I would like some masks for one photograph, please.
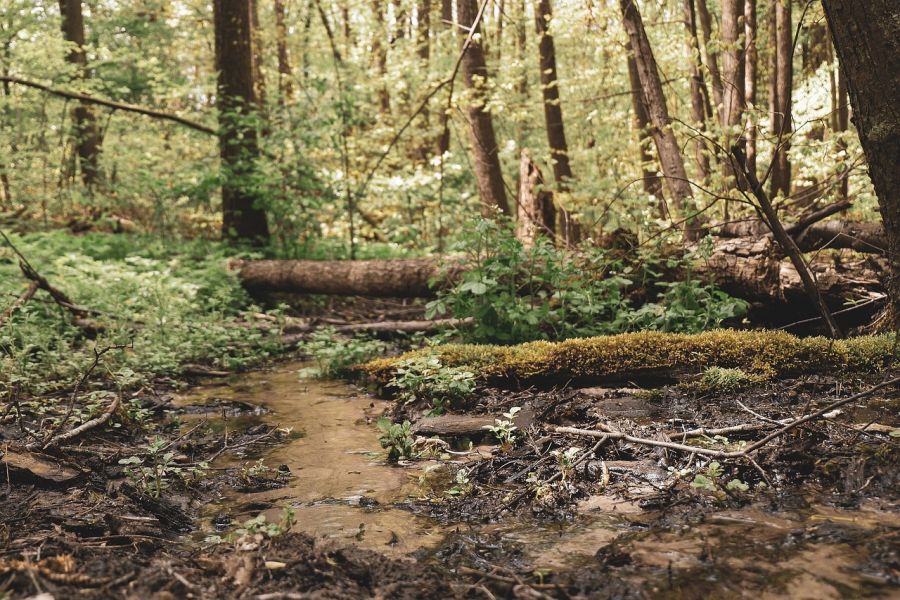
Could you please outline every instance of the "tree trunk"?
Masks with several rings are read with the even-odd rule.
[[[662,181],[657,175],[657,163],[651,150],[652,138],[649,134],[651,126],[647,108],[645,104],[636,63],[632,52],[628,52],[627,58],[633,113],[633,120],[634,128],[637,133],[639,143],[643,190],[658,200],[660,215],[664,218],[668,218],[669,214],[663,194]]]
[[[539,236],[554,238],[556,215],[552,194],[544,188],[544,180],[540,169],[533,163],[527,149],[522,149],[521,154],[517,202],[518,216],[516,227],[516,237],[527,247],[531,247]]]
[[[868,164],[869,175],[874,185],[887,239],[891,276],[887,284],[891,300],[895,329],[900,329],[900,163],[900,75],[900,5],[894,0],[870,0],[866,2],[847,0],[822,0],[843,75],[846,79],[850,101],[853,106],[853,118]]]
[[[517,93],[524,97],[527,97],[528,91],[528,78],[526,64],[527,36],[526,17],[526,0],[514,0],[515,4],[515,12],[513,17],[515,22],[516,36],[515,46],[516,48],[516,59],[520,66],[520,76],[517,81],[516,88]]]
[[[773,115],[773,133],[780,142],[776,148],[772,159],[773,165],[771,172],[771,196],[779,195],[790,196],[791,174],[791,166],[788,154],[792,129],[791,109],[792,105],[792,85],[793,69],[792,62],[793,34],[791,16],[791,0],[772,0],[774,5],[775,23],[775,34],[774,38],[775,48],[775,111]]]
[[[620,0],[620,6],[626,31],[628,33],[641,85],[642,93],[653,126],[652,131],[666,184],[678,210],[683,214],[690,212],[693,208],[693,195],[685,170],[682,154],[672,129],[666,101],[654,56],[647,37],[639,11],[633,0]],[[695,225],[689,219],[684,229],[686,239],[695,239],[698,233]]]
[[[92,110],[85,103],[80,103],[72,111],[74,126],[75,145],[83,183],[90,190],[102,182],[103,174],[100,165],[100,157],[102,149],[101,133]],[[59,0],[59,6],[62,19],[61,27],[65,40],[71,45],[65,60],[76,67],[76,78],[88,79],[87,58],[85,47],[85,32],[81,0]]]
[[[377,73],[380,83],[377,93],[378,106],[381,113],[385,114],[390,112],[390,95],[387,86],[387,48],[383,41],[386,36],[387,31],[384,18],[382,11],[385,5],[379,0],[372,0],[372,9],[374,17],[375,26],[372,35],[371,49],[376,68]]]
[[[259,0],[249,0],[251,8],[251,18],[253,70],[253,79],[255,87],[257,107],[261,114],[265,112],[267,93],[264,62],[265,52],[258,12],[258,4]]]
[[[537,0],[535,7],[535,19],[536,31],[539,41],[539,61],[546,129],[551,155],[554,178],[560,191],[566,191],[573,176],[571,169],[563,119],[557,74],[555,47],[554,40],[548,29],[552,18],[552,8],[550,0]],[[578,225],[564,207],[560,206],[563,240],[570,246],[577,244],[579,235]]]
[[[420,62],[419,68],[426,77],[429,71],[431,48],[430,34],[431,24],[431,0],[419,0],[416,9],[416,52]],[[426,105],[421,109],[422,126],[427,133],[415,152],[417,160],[425,163],[434,150],[434,141],[432,137],[430,124],[431,120],[429,107]],[[440,145],[440,137],[437,144]]]
[[[715,44],[711,44],[712,32],[712,20],[708,10],[706,0],[697,0],[697,11],[703,36],[703,45],[699,48],[703,54],[710,76],[716,115],[720,124],[724,122],[724,113],[723,109],[724,97],[723,84],[718,62],[718,56],[719,52]]]
[[[219,139],[224,180],[222,184],[223,238],[231,240],[263,244],[268,242],[269,230],[264,210],[256,206],[257,197],[253,190],[254,163],[259,154],[256,128],[247,122],[257,105],[254,82],[251,6],[248,0],[214,0],[213,7],[215,34],[215,51],[218,74],[217,101],[220,128]]]
[[[724,118],[723,125],[730,130],[741,123],[745,104],[745,90],[744,45],[741,39],[742,30],[740,26],[740,18],[744,13],[743,0],[722,0],[722,13],[720,31],[721,42],[724,48],[722,69],[723,81],[723,108]],[[727,131],[728,137],[726,147],[730,148],[735,138],[732,131]]]
[[[282,260],[237,261],[232,264],[245,288],[252,293],[281,292],[285,293],[383,297],[433,297],[437,290],[428,281],[440,281],[439,287],[459,281],[463,268],[441,257],[414,259],[340,261]],[[771,238],[717,239],[711,256],[693,266],[694,273],[713,282],[722,289],[735,296],[749,300],[790,307],[794,313],[809,314],[809,301],[799,276],[790,263],[781,258]],[[810,266],[829,305],[840,310],[850,302],[870,301],[872,305],[884,299],[882,260],[845,261],[836,265],[833,260],[823,257]],[[767,306],[766,313],[773,313]]]
[[[757,139],[757,112],[755,106],[756,100],[758,61],[757,38],[758,34],[757,19],[757,0],[745,0],[744,9],[745,53],[745,104],[750,108],[747,113],[748,121],[745,133],[746,141],[747,167],[751,172],[756,173]]]
[[[697,33],[695,8],[693,0],[683,0],[682,6],[688,37],[688,49],[690,56],[689,70],[690,78],[691,112],[692,125],[697,129],[697,137],[695,143],[695,159],[700,177],[704,183],[708,181],[710,174],[710,166],[709,157],[704,139],[709,102],[708,94],[702,72],[702,61],[699,49],[700,45]],[[630,82],[634,91],[635,85],[635,79],[632,75]],[[629,71],[632,72],[632,59],[629,59]]]
[[[483,48],[479,40],[480,35],[476,35],[472,40],[463,58],[462,68],[467,89],[471,95],[467,109],[471,133],[471,141],[475,175],[481,201],[482,215],[491,216],[496,208],[506,215],[511,215],[499,160],[498,149],[491,114],[486,108],[488,83],[488,72]],[[464,44],[470,28],[475,25],[475,34],[481,33],[476,20],[479,6],[477,0],[457,0],[457,9],[460,26],[460,43]]]
[[[438,141],[438,153],[441,157],[449,150],[450,144],[450,140],[449,115],[444,106],[440,113],[440,124],[441,132]],[[453,0],[441,0],[441,21],[443,26],[447,28],[453,29],[453,17],[452,10]]]
[[[286,13],[285,5],[287,0],[274,0],[275,30],[278,67],[279,104],[292,103],[293,99],[293,79],[287,40],[287,29],[285,21]]]

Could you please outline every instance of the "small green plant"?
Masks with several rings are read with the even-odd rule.
[[[456,473],[454,480],[454,485],[448,489],[445,493],[448,497],[465,497],[472,493],[473,485],[469,478],[469,471],[464,468],[460,468]]]
[[[513,448],[517,439],[516,432],[517,428],[514,424],[514,419],[516,415],[521,409],[520,407],[512,407],[509,411],[503,414],[504,419],[495,419],[495,424],[492,426],[484,426],[484,428],[490,431],[500,442],[502,451],[507,452]]]
[[[291,530],[295,522],[295,512],[293,508],[287,507],[283,509],[282,515],[280,520],[276,522],[270,522],[264,513],[258,515],[246,521],[239,527],[224,537],[217,535],[210,535],[205,538],[206,543],[218,544],[224,542],[234,542],[245,537],[250,537],[260,534],[269,538],[273,538],[281,535]]]
[[[317,365],[315,369],[304,369],[301,374],[305,376],[314,376],[324,378],[339,378],[347,375],[353,366],[364,362],[383,354],[387,348],[387,344],[379,340],[363,337],[356,337],[349,339],[340,338],[333,327],[326,327],[317,330],[311,334],[310,339],[299,346],[301,351],[311,356]]]
[[[392,462],[396,462],[401,458],[411,459],[414,454],[414,440],[411,433],[411,425],[409,421],[405,421],[402,423],[394,423],[386,417],[381,417],[376,424],[380,432],[379,441],[382,447],[388,450],[388,461]]]
[[[405,360],[400,363],[390,384],[398,390],[398,398],[407,403],[422,400],[429,400],[433,407],[432,414],[441,414],[447,405],[456,408],[463,407],[470,398],[475,389],[475,374],[467,369],[444,366],[436,356],[426,355]]]
[[[157,498],[169,487],[174,476],[186,483],[193,479],[204,475],[210,467],[204,462],[192,465],[182,465],[176,462],[174,453],[166,450],[169,445],[164,439],[158,437],[144,449],[143,456],[132,456],[118,460],[118,464],[125,466],[125,473],[135,484],[140,490]]]
[[[576,447],[571,447],[563,451],[561,450],[554,450],[553,453],[557,459],[557,464],[563,481],[571,480],[574,475],[575,464],[580,448]]]
[[[720,463],[716,461],[711,461],[705,468],[703,473],[697,473],[694,477],[691,486],[708,492],[719,497],[724,498],[724,494],[721,489],[721,481],[724,471]],[[750,490],[750,486],[746,483],[737,478],[733,478],[724,484],[725,489],[731,492],[737,492],[744,493]]]

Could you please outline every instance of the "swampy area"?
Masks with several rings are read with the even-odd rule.
[[[900,589],[900,1],[878,0],[0,0],[0,600],[591,599],[895,599]]]

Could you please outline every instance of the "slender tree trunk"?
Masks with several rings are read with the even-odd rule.
[[[626,31],[627,31],[637,67],[643,97],[647,107],[652,125],[652,131],[666,184],[678,210],[683,214],[692,210],[693,198],[692,192],[686,173],[680,147],[672,129],[666,101],[656,62],[644,28],[642,19],[634,0],[620,0],[620,6]],[[695,225],[689,220],[685,226],[685,238],[691,240],[696,238],[698,233]]]
[[[265,110],[267,94],[264,63],[265,51],[259,18],[258,7],[259,0],[249,0],[251,8],[252,43],[253,47],[252,53],[253,59],[253,76],[256,93],[256,100],[258,109],[262,114]]]
[[[495,45],[496,49],[495,54],[497,63],[502,65],[502,52],[505,15],[506,6],[505,5],[505,0],[497,0],[497,23]]]
[[[846,132],[849,128],[849,112],[850,104],[847,77],[841,72],[839,72],[837,86],[837,105],[836,109],[838,132]],[[849,180],[846,175],[842,178],[840,187],[841,191],[841,197],[845,199],[849,197]],[[839,149],[846,153],[847,149],[847,143],[842,138],[839,142]]]
[[[870,177],[874,185],[888,242],[888,259],[891,266],[892,276],[887,284],[894,320],[894,328],[900,331],[900,163],[900,69],[900,5],[894,0],[822,0],[841,68],[842,79],[846,79],[850,101],[853,106],[853,118],[868,164]]]
[[[786,196],[790,195],[791,167],[788,154],[792,129],[791,109],[792,105],[792,82],[793,72],[792,59],[793,33],[791,19],[791,0],[772,0],[774,5],[775,21],[775,110],[773,117],[773,133],[776,138],[780,138],[780,144],[776,147],[773,157],[773,166],[771,174],[771,196],[780,194]]]
[[[450,144],[450,135],[449,120],[450,116],[443,107],[440,114],[440,122],[441,132],[438,141],[438,153],[441,157],[449,150]],[[441,21],[443,26],[452,30],[454,28],[453,17],[453,0],[441,0]]]
[[[639,145],[643,188],[645,193],[656,198],[659,204],[660,215],[665,219],[669,216],[662,188],[662,180],[656,175],[657,171],[656,167],[657,163],[651,150],[652,138],[649,134],[651,125],[647,108],[645,104],[639,75],[633,53],[628,51],[627,58],[633,113],[633,124],[638,137]]]
[[[479,5],[477,0],[457,0],[457,10],[460,27],[460,41],[463,45],[470,28],[474,25],[476,34],[464,55],[462,66],[466,86],[471,95],[467,109],[471,132],[472,151],[475,172],[483,214],[490,216],[495,208],[507,215],[512,215],[507,200],[491,113],[486,108],[486,91],[489,77],[483,48],[479,40],[480,27],[475,23]]]
[[[569,182],[573,177],[569,158],[560,98],[554,39],[548,30],[552,19],[552,6],[550,0],[537,0],[535,7],[535,17],[536,31],[539,41],[539,60],[546,130],[551,154],[554,178],[560,191],[567,191]],[[578,243],[580,235],[578,224],[566,208],[560,205],[561,229],[565,244],[572,246]]]
[[[394,28],[394,33],[392,34],[390,42],[392,47],[400,40],[406,37],[406,32],[409,22],[409,17],[402,0],[393,0]]]
[[[715,107],[715,112],[718,117],[719,123],[724,123],[724,95],[722,78],[718,62],[718,51],[715,44],[711,44],[712,34],[712,20],[708,9],[706,0],[697,0],[697,11],[703,36],[703,44],[700,48],[709,71]]]
[[[516,34],[515,46],[516,50],[516,59],[520,66],[521,71],[516,86],[517,93],[526,98],[528,94],[528,77],[526,65],[527,38],[526,15],[526,0],[514,0],[515,4],[515,9],[514,18]]]
[[[387,31],[385,23],[384,15],[382,11],[387,5],[379,0],[372,0],[371,4],[374,17],[375,27],[373,33],[371,48],[373,57],[380,82],[377,93],[379,110],[383,114],[390,112],[390,95],[388,90],[386,81],[387,75],[387,45],[383,42]]]
[[[722,14],[720,30],[720,35],[723,47],[723,62],[722,66],[723,84],[723,97],[724,125],[729,129],[741,124],[745,105],[745,89],[744,44],[741,39],[742,30],[740,18],[744,13],[743,0],[722,0]],[[733,137],[729,131],[726,147],[730,148]]]
[[[688,37],[688,49],[690,56],[689,72],[690,76],[691,114],[692,124],[698,131],[695,143],[695,158],[699,174],[703,182],[707,182],[710,175],[710,167],[709,156],[703,136],[706,130],[706,121],[709,108],[709,98],[701,68],[702,66],[699,40],[697,34],[695,6],[693,0],[683,0],[682,5]],[[639,79],[636,87],[636,68],[633,64],[633,57],[629,55],[629,71],[632,88],[639,87]],[[633,90],[632,97],[636,107],[640,102],[640,98],[635,99],[635,94]]]
[[[278,66],[279,78],[278,76],[279,99],[279,104],[292,103],[293,99],[293,79],[287,39],[287,29],[285,20],[286,16],[286,4],[288,0],[274,0],[273,8],[275,17],[275,31]]]
[[[253,56],[252,8],[248,0],[213,0],[216,60],[218,73],[217,96],[220,129],[219,138],[224,177],[222,185],[223,235],[225,239],[262,244],[268,242],[269,234],[265,211],[255,205],[257,200],[253,187],[254,162],[259,156],[256,128],[247,122],[257,105],[255,94]]]
[[[757,38],[758,34],[757,21],[757,0],[745,0],[744,7],[745,54],[745,100],[749,110],[747,111],[748,119],[747,127],[745,132],[746,140],[747,167],[752,173],[756,173],[757,137],[757,112],[755,108],[756,100],[758,61]]]
[[[416,50],[420,63],[420,69],[426,77],[429,71],[431,49],[430,33],[431,27],[431,0],[419,0],[416,10]],[[433,151],[433,140],[430,125],[431,120],[429,106],[424,106],[421,115],[424,128],[428,133],[425,138],[424,142],[420,144],[416,152],[418,160],[424,162]],[[438,147],[441,145],[439,140]]]
[[[100,157],[102,150],[101,133],[92,110],[86,104],[80,103],[72,111],[74,126],[75,145],[83,182],[89,190],[102,182],[103,174],[100,165]],[[87,59],[85,48],[85,32],[81,0],[59,0],[59,6],[62,19],[62,31],[66,41],[71,44],[66,60],[76,67],[76,76],[83,79],[88,78]]]

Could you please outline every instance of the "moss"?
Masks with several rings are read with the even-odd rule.
[[[696,374],[711,368],[740,369],[757,380],[816,372],[873,372],[898,362],[893,355],[894,335],[861,337],[848,340],[832,340],[820,337],[800,338],[781,331],[751,331],[717,330],[698,334],[679,334],[656,332],[642,332],[569,340],[561,342],[534,342],[511,346],[451,344],[405,354],[396,358],[380,359],[364,365],[363,370],[369,377],[383,384],[391,378],[399,361],[422,354],[435,353],[445,365],[472,369],[481,380],[510,379],[521,381],[550,380],[602,380],[659,374]]]

